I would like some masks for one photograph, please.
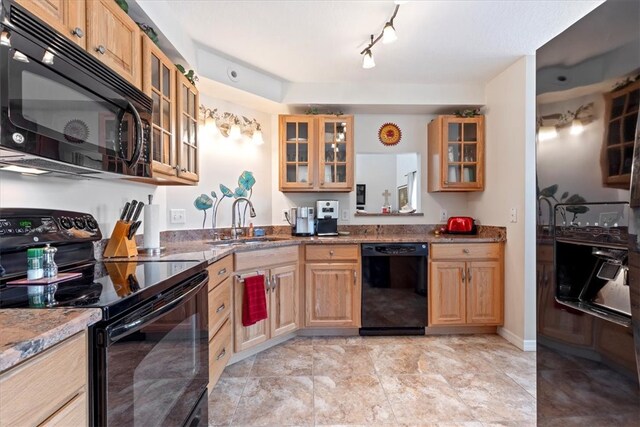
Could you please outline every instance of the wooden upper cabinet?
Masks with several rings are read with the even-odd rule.
[[[465,118],[449,115],[435,117],[428,125],[428,191],[432,192],[459,191],[484,191],[484,116]]]
[[[279,121],[280,159],[279,187],[282,192],[350,192],[353,187],[354,142],[353,137],[353,116],[317,115],[281,115]]]
[[[633,159],[634,142],[640,99],[640,80],[620,89],[604,95],[606,105],[604,122],[605,130],[601,159],[603,182],[605,186],[618,188],[629,189]]]
[[[135,86],[141,88],[141,32],[137,24],[112,0],[91,0],[86,2],[87,26],[87,33],[86,50]]]
[[[319,188],[322,190],[339,191],[351,191],[353,187],[353,159],[354,155],[353,138],[353,116],[336,117],[332,116],[322,116],[318,118],[318,127],[319,133],[317,142],[319,153],[319,165],[318,169],[319,177]]]
[[[57,31],[84,49],[86,46],[86,25],[85,4],[85,0],[15,0],[22,6],[52,27]]]
[[[143,58],[142,63],[142,90],[153,99],[152,130],[152,164],[153,178],[159,180],[163,179],[174,181],[177,175],[176,122],[176,110],[177,98],[175,65],[147,36],[143,36],[142,45]]]
[[[178,178],[195,183],[199,181],[199,152],[198,129],[199,99],[199,93],[195,86],[191,84],[185,76],[176,70],[177,90],[177,166]]]

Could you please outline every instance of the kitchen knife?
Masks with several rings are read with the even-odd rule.
[[[132,222],[136,222],[138,219],[144,206],[144,204],[143,202],[139,202],[131,220]]]
[[[131,224],[129,231],[128,236],[127,236],[130,241],[135,235],[142,222],[143,221],[138,221]]]
[[[128,202],[127,201],[121,213],[120,220],[122,220],[124,221],[130,207],[130,203]]]
[[[130,208],[128,211],[125,221],[129,223],[131,219],[138,203],[136,200],[132,200]]]

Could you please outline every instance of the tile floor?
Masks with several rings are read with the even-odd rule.
[[[296,338],[226,368],[209,399],[209,425],[313,426],[370,426],[374,425],[464,427],[510,426],[527,427],[536,425],[536,353],[521,351],[497,335],[454,335],[422,337],[334,337]]]

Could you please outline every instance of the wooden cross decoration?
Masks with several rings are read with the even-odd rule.
[[[390,195],[391,197],[391,193],[390,193],[387,188],[382,194],[383,195],[385,199],[384,204],[384,206],[388,206],[390,205],[389,200]]]

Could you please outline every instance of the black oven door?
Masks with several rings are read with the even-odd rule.
[[[86,170],[89,177],[92,172],[144,177],[150,176],[149,143],[148,131],[152,111],[144,105],[145,95],[131,86],[117,89],[124,81],[86,53],[73,46],[71,42],[59,41],[55,47],[45,48],[35,37],[7,26],[2,26],[4,43],[0,43],[0,106],[2,113],[0,147],[68,165],[68,172]],[[103,73],[114,81],[99,77]],[[85,69],[82,64],[95,69]]]
[[[98,354],[94,375],[94,426],[180,426],[185,423],[196,406],[208,383],[208,357],[207,276],[205,272],[173,288],[98,332]]]

